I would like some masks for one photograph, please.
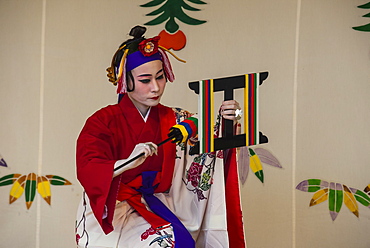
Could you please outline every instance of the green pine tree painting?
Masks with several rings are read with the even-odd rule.
[[[358,31],[370,32],[370,23],[360,26],[353,27],[353,29],[357,30]],[[367,3],[359,6],[357,7],[359,8],[366,9],[370,9],[370,2]],[[363,17],[370,17],[370,13],[363,15]]]
[[[145,25],[157,25],[161,23],[166,22],[165,27],[166,30],[171,33],[175,33],[179,29],[179,25],[176,22],[175,18],[180,21],[186,24],[193,25],[199,25],[205,23],[206,21],[193,18],[184,12],[184,10],[193,11],[200,11],[200,9],[193,7],[186,3],[186,0],[185,0],[153,0],[145,4],[139,6],[144,7],[153,7],[161,5],[159,8],[147,14],[146,16],[157,16],[156,18],[144,24]],[[194,4],[207,4],[200,0],[187,0],[187,2],[190,2]]]

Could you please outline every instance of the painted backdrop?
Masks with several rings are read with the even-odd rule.
[[[161,5],[149,6],[151,1],[103,0],[58,1],[48,0],[0,0],[0,117],[0,188],[1,234],[0,247],[74,247],[75,212],[81,196],[81,188],[75,177],[75,141],[87,117],[99,108],[116,102],[115,88],[108,82],[105,71],[118,45],[125,39],[130,28],[136,24],[148,25],[148,36],[154,36],[165,30],[169,33],[182,31],[176,54],[187,61],[185,65],[172,60],[177,81],[168,85],[163,104],[180,107],[197,112],[197,97],[188,87],[188,82],[258,72],[269,71],[269,77],[260,88],[260,128],[268,135],[269,143],[253,147],[253,151],[264,149],[274,155],[282,168],[271,166],[262,159],[264,183],[250,171],[241,190],[245,219],[245,231],[249,248],[266,247],[292,248],[319,247],[369,247],[370,205],[367,186],[370,182],[370,111],[370,61],[369,2],[362,0],[345,1],[341,0],[240,0],[178,1],[191,7],[182,8],[166,21],[158,21],[156,11]]]

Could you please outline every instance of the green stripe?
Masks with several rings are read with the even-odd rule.
[[[321,187],[319,186],[308,186],[307,191],[308,192],[315,192],[321,189]]]
[[[66,181],[65,178],[58,176],[55,175],[50,179],[49,180],[52,185],[64,185]]]
[[[263,170],[262,170],[255,172],[255,174],[259,180],[263,183],[264,181],[264,175]]]
[[[192,121],[195,125],[198,130],[198,119],[193,117],[189,117],[188,119]]]
[[[15,180],[13,177],[14,177],[14,174],[10,174],[5,176],[1,178],[0,179],[0,186],[4,186],[12,184]]]
[[[319,179],[309,179],[307,180],[310,186],[311,185],[320,185],[321,184],[321,180]]]
[[[343,202],[343,191],[341,190],[336,190],[336,205],[335,212],[339,213],[340,210],[342,206]]]
[[[328,199],[329,205],[329,210],[334,212],[335,208],[335,195],[336,197],[335,190],[333,189],[329,189]]]
[[[32,180],[27,180],[25,186],[25,192],[26,202],[32,202],[34,199],[36,192],[36,181]]]
[[[257,107],[258,109],[257,102],[257,75],[255,72],[254,77],[254,107],[255,107],[254,110],[254,122],[255,144],[257,144],[257,132],[258,134],[257,127]]]
[[[357,201],[363,205],[367,207],[370,206],[370,199],[368,195],[363,192],[359,190],[357,190],[354,195]]]

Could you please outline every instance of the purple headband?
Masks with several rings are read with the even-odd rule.
[[[166,54],[164,49],[157,44],[160,38],[157,36],[152,38],[146,39],[142,41],[138,45],[138,50],[130,54],[126,55],[129,51],[130,48],[126,48],[124,54],[121,59],[119,67],[114,67],[115,75],[119,75],[116,82],[118,85],[117,89],[117,93],[121,94],[127,92],[126,72],[130,71],[134,69],[143,64],[147,63],[151,61],[158,60],[162,61],[163,68],[167,79],[171,82],[173,82],[175,78],[172,70],[170,62]],[[173,54],[167,50],[166,51]]]
[[[150,56],[144,56],[141,51],[137,51],[130,54],[128,55],[126,59],[126,71],[130,71],[143,64],[147,63],[151,61],[158,60],[162,61],[162,57],[160,53],[158,52]]]

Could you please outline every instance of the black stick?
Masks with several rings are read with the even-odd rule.
[[[146,154],[144,153],[142,153],[129,160],[120,165],[113,170],[116,171],[120,169],[130,163],[134,161],[144,155]],[[172,139],[174,138],[172,137],[170,137],[166,139],[158,144],[157,143],[157,147],[158,147],[171,140]]]

